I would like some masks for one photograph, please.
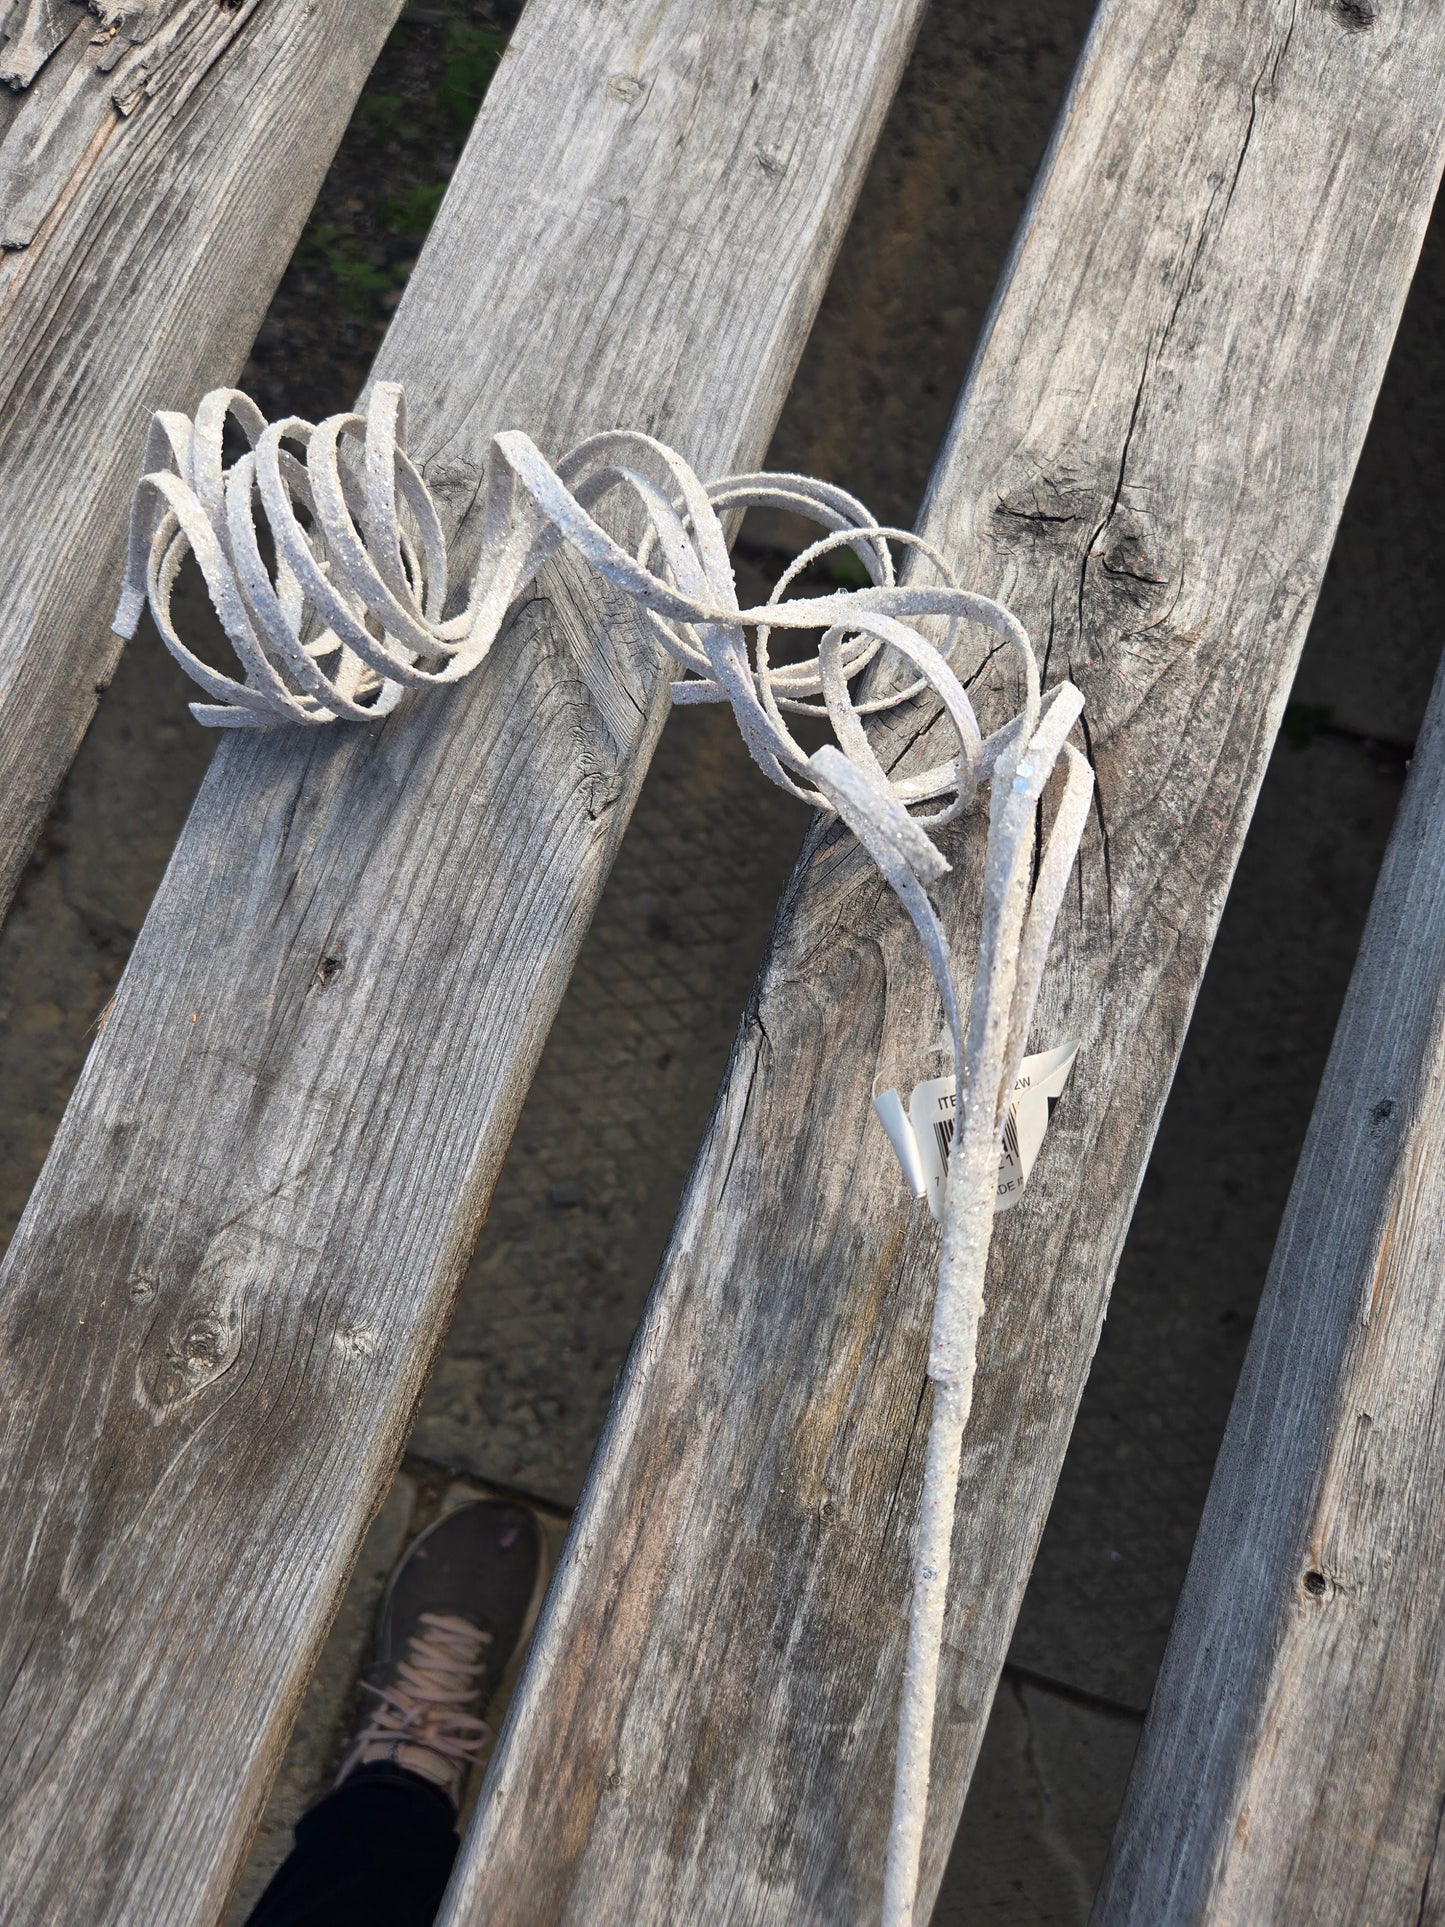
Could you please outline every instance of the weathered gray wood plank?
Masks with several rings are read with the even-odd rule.
[[[0,915],[4,912],[54,794],[114,668],[120,645],[108,628],[124,544],[127,503],[151,410],[192,404],[205,389],[238,374],[354,103],[402,0],[192,0],[91,11],[68,0],[19,0],[0,20],[0,76],[25,91],[0,90],[0,539],[6,562],[0,581]]]
[[[667,706],[659,663],[575,565],[554,571],[477,678],[370,727],[222,744],[0,1276],[7,1415],[0,1483],[8,1498],[0,1570],[0,1884],[20,1920],[193,1924],[219,1911],[349,1564],[401,1448],[527,1082]],[[522,425],[551,453],[612,423],[656,429],[707,474],[760,459],[921,10],[921,0],[665,0],[642,15],[626,1],[532,0],[504,59],[378,365],[407,384],[414,448],[468,545],[481,462],[493,431]]]
[[[1436,683],[1295,1181],[1094,1920],[1101,1922],[1317,1923],[1329,1927],[1445,1920],[1440,1818],[1445,1799],[1445,1631],[1438,1603],[1445,1562],[1445,1417],[1438,1394],[1445,1369],[1445,1119],[1445,677]]]
[[[1445,15],[1421,9],[1268,5],[1246,15],[1218,0],[1180,10],[1118,0],[1100,14],[930,496],[924,531],[1030,623],[1052,668],[1083,686],[1101,808],[1049,972],[1032,1047],[1083,1040],[1027,1197],[1000,1222],[956,1544],[924,1904],[936,1889],[1095,1341],[1118,1252],[1407,288],[1440,169]],[[875,1070],[891,1083],[939,1024],[924,965],[902,918],[855,848],[829,833],[806,850],[612,1415],[445,1915],[449,1927],[598,1921],[866,1922],[877,1917],[927,1397],[923,1373],[937,1237],[921,1208],[910,1211],[868,1100]],[[964,877],[978,857],[977,830],[958,831],[953,846]],[[954,940],[973,941],[962,889],[951,907]]]

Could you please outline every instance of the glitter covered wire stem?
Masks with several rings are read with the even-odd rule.
[[[730,703],[747,747],[768,778],[853,831],[915,924],[942,1001],[954,1057],[958,1124],[948,1170],[928,1372],[935,1388],[915,1563],[883,1901],[883,1927],[913,1927],[962,1441],[971,1406],[1002,1136],[1024,1053],[1048,947],[1089,808],[1093,773],[1067,738],[1083,707],[1079,691],[1063,682],[1043,696],[1028,634],[1003,605],[959,586],[943,556],[919,536],[882,526],[846,491],[799,475],[752,473],[704,485],[677,453],[630,430],[594,435],[554,465],[519,431],[496,435],[488,470],[480,558],[459,613],[448,616],[446,541],[432,497],[405,449],[401,388],[375,383],[362,413],[267,423],[251,399],[229,388],[205,395],[194,416],[156,415],[133,508],[126,579],[113,627],[129,638],[147,601],[165,644],[211,700],[190,705],[205,726],[248,729],[378,720],[411,688],[460,681],[483,663],[518,598],[565,543],[635,605],[656,641],[681,668],[672,701]],[[960,816],[986,787],[988,810],[978,953],[965,1007],[932,897],[951,871],[932,834]],[[792,511],[825,531],[784,570],[766,604],[740,607],[721,517],[754,506]],[[986,738],[950,661],[964,622],[990,629],[1012,653],[1025,692],[1021,712]],[[955,751],[944,761],[899,777],[884,769],[864,727],[867,716],[930,697],[949,721]],[[193,554],[243,676],[228,676],[201,659],[176,631],[171,602],[180,566]],[[787,596],[807,567],[845,548],[861,561],[870,585],[823,596]],[[593,513],[619,494],[645,528],[634,554],[610,536]],[[823,631],[814,657],[779,665],[770,658],[774,632]],[[809,754],[784,720],[791,712],[826,719],[835,740]],[[893,551],[907,550],[937,581],[900,583]],[[861,695],[854,685],[880,656],[904,668]],[[1059,770],[1057,806],[1038,855],[1041,800]],[[915,625],[932,617],[948,624],[940,645]],[[226,460],[228,423],[248,446]],[[263,555],[258,502],[273,560]]]

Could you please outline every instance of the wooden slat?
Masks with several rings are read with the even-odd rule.
[[[52,798],[114,669],[121,644],[108,630],[125,538],[126,510],[149,413],[158,406],[191,406],[206,387],[236,378],[367,74],[402,0],[173,0],[121,10],[114,30],[72,0],[16,0],[0,9],[0,75],[24,90],[0,89],[0,598],[0,916],[7,906]]]
[[[1000,1222],[964,1469],[921,1919],[942,1870],[1090,1358],[1133,1201],[1401,309],[1438,176],[1445,89],[1445,14],[1412,8],[1114,2],[1098,18],[925,511],[925,532],[1032,627],[1050,669],[1083,685],[1101,805],[1042,996],[1034,1047],[1083,1042],[1025,1200]],[[910,1209],[868,1100],[875,1070],[891,1083],[938,1030],[938,1010],[910,929],[855,847],[829,833],[806,850],[628,1367],[444,1918],[450,1927],[613,1920],[800,1923],[877,1919],[927,1396],[923,1371],[937,1237],[922,1208]],[[973,943],[964,885],[949,908],[961,952]],[[980,856],[976,826],[952,841],[963,879]]]
[[[215,1915],[239,1861],[306,1674],[365,1526],[399,1455],[519,1105],[667,706],[658,657],[576,563],[554,571],[470,684],[411,703],[383,725],[222,743],[12,1247],[3,1272],[6,1526],[0,1555],[0,1890],[24,1921],[192,1923]],[[921,0],[664,0],[641,16],[629,0],[533,0],[513,38],[378,364],[408,386],[413,447],[469,549],[480,468],[492,432],[521,425],[552,453],[611,423],[654,429],[713,475],[760,459],[921,11]]]
[[[1409,1922],[1434,1927],[1445,1917],[1440,1817],[1445,1805],[1445,1645],[1439,1601],[1445,1558],[1445,1223],[1445,1117],[1445,677],[1435,685],[1288,1207],[1094,1920],[1105,1923],[1306,1921],[1336,1927]]]

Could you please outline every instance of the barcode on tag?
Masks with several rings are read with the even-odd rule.
[[[1022,1160],[1016,1105],[1010,1109],[1002,1135],[1003,1163],[1022,1167]],[[933,1126],[937,1147],[939,1163],[946,1175],[955,1129],[955,1118],[935,1120]],[[1054,1099],[1048,1100],[1051,1109]]]
[[[1007,1210],[1017,1202],[1035,1162],[1045,1134],[1052,1105],[1062,1093],[1079,1047],[1075,1042],[1024,1059],[1015,1086],[1015,1095],[1003,1129],[995,1211]],[[926,1194],[934,1217],[941,1220],[946,1177],[956,1129],[955,1079],[950,1076],[919,1083],[910,1094],[907,1111],[927,1186]]]

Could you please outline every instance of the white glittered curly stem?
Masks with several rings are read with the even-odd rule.
[[[1001,1141],[1053,929],[1090,805],[1093,773],[1066,738],[1083,708],[1078,690],[1061,683],[1043,696],[1028,634],[1003,605],[960,587],[943,557],[918,536],[878,525],[845,490],[802,476],[753,473],[704,484],[672,449],[632,430],[595,435],[553,465],[517,430],[494,437],[484,505],[480,558],[459,612],[450,616],[444,530],[423,478],[404,450],[404,398],[395,384],[376,383],[362,412],[268,424],[248,397],[227,388],[205,396],[193,420],[168,412],[153,421],[132,516],[126,580],[113,627],[129,638],[148,601],[164,642],[210,699],[191,708],[208,727],[257,728],[383,719],[410,687],[457,682],[483,663],[518,599],[564,543],[630,602],[680,671],[673,702],[728,702],[752,757],[771,780],[849,827],[897,896],[920,936],[943,1005],[956,1064],[957,1132],[947,1179],[929,1366],[934,1400],[918,1539],[884,1889],[884,1927],[912,1927],[927,1801],[937,1683],[962,1439],[971,1404]],[[977,962],[965,1000],[933,898],[951,870],[933,835],[968,808],[985,785],[990,799]],[[755,506],[800,514],[825,531],[782,574],[765,604],[740,608],[721,517]],[[963,623],[986,626],[1011,650],[1024,691],[1021,711],[986,739],[950,660]],[[866,717],[924,698],[937,704],[954,744],[945,760],[898,776],[884,767],[865,729]],[[230,676],[202,660],[176,632],[171,599],[185,557],[193,554],[241,673]],[[806,570],[845,549],[861,562],[869,584],[820,596],[787,594]],[[822,632],[815,656],[775,665],[771,638],[784,631]],[[623,546],[595,517],[612,497],[644,531],[634,550]],[[794,713],[826,720],[835,740],[809,754],[788,725]],[[1062,769],[1061,792],[1036,866],[1038,814],[1053,773]],[[857,678],[882,657],[904,672],[860,697]],[[900,583],[893,553],[901,548],[936,581]],[[228,424],[247,446],[226,461]],[[918,624],[945,624],[941,644]]]
[[[991,789],[982,926],[967,1036],[958,1057],[958,1120],[946,1184],[942,1241],[929,1367],[935,1393],[921,1503],[885,1879],[883,1927],[913,1927],[929,1784],[933,1731],[963,1432],[970,1414],[997,1184],[1000,1140],[1040,982],[1043,961],[1087,815],[1093,787],[1092,771],[1064,738],[1082,710],[1082,697],[1066,683],[1049,692],[1034,733],[997,765]],[[1066,771],[1063,791],[1031,891],[1027,883],[1041,794],[1062,754]]]

